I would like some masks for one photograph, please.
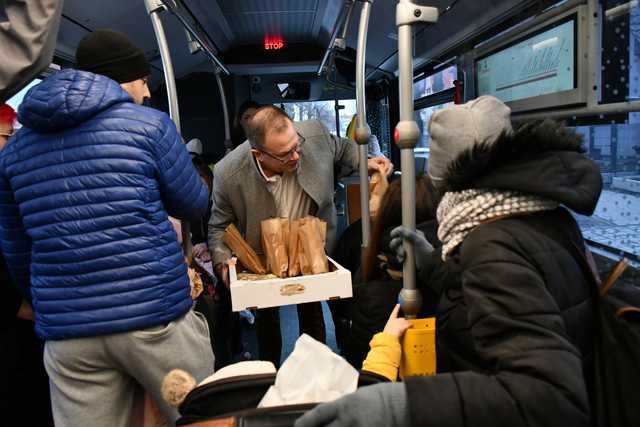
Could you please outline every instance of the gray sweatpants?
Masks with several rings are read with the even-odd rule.
[[[161,396],[161,385],[164,377],[171,369],[178,368],[187,371],[199,382],[211,374],[214,368],[214,361],[207,323],[201,314],[190,310],[186,315],[167,324],[136,331],[111,335],[46,342],[44,354],[45,367],[50,378],[52,409],[56,426],[128,427],[136,381],[149,393],[166,419],[174,423],[179,414],[176,409],[169,406]]]

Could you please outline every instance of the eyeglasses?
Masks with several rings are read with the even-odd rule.
[[[265,150],[260,149],[259,151],[272,158],[284,164],[288,163],[291,159],[294,153],[299,153],[302,146],[306,140],[303,136],[298,133],[298,140],[296,146],[292,150],[288,151],[285,155],[279,156],[272,154]]]

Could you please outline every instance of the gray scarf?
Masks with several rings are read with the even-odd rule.
[[[447,256],[455,249],[476,226],[489,219],[510,215],[531,213],[556,209],[560,203],[540,197],[515,191],[505,191],[485,189],[471,189],[458,192],[447,192],[438,206],[437,217],[439,222],[438,237],[443,242],[442,259],[446,260]]]

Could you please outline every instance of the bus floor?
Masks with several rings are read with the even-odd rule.
[[[296,306],[294,305],[280,307],[280,322],[283,346],[282,351],[281,363],[292,353],[295,343],[298,338],[298,322]],[[255,324],[251,325],[246,321],[242,319],[241,326],[241,337],[243,353],[251,353],[236,355],[234,361],[247,360],[247,359],[254,360],[258,359],[258,349]],[[339,354],[336,341],[334,324],[327,303],[323,301],[322,306],[326,332],[326,345],[334,352]]]

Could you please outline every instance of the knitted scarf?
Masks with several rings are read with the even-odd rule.
[[[439,223],[438,236],[443,244],[442,259],[446,260],[447,256],[455,249],[476,226],[489,219],[505,216],[530,213],[556,209],[560,203],[548,199],[515,191],[505,191],[485,189],[471,189],[457,192],[447,192],[438,207],[437,216]]]

